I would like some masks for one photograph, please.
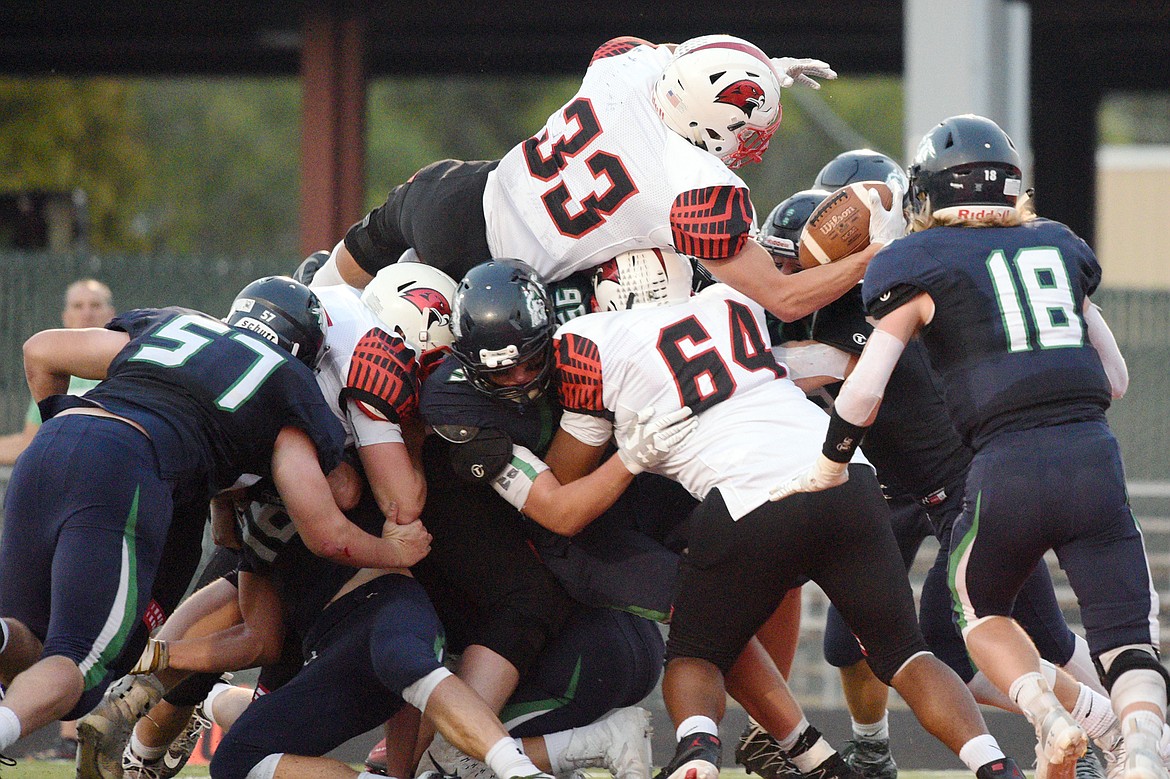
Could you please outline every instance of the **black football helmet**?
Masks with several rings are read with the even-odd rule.
[[[470,270],[457,287],[452,305],[451,327],[454,337],[452,352],[462,365],[467,379],[478,390],[486,395],[522,406],[537,398],[546,391],[553,371],[552,346],[556,325],[549,293],[536,271],[527,264],[517,259],[499,258],[478,265]],[[500,374],[533,358],[543,358],[539,374],[525,385],[501,386],[489,379],[494,374]]]
[[[822,189],[815,188],[799,191],[779,203],[766,218],[758,233],[757,240],[778,262],[797,259],[801,234],[805,224],[815,209],[831,192]]]
[[[319,299],[307,286],[287,276],[270,276],[253,281],[242,289],[234,299],[229,314],[224,320],[228,325],[257,333],[284,349],[309,367],[315,369],[326,351],[327,320],[325,311]]]
[[[909,171],[912,208],[919,213],[935,213],[942,209],[960,206],[1014,207],[1021,190],[1020,157],[1010,138],[996,123],[987,118],[971,114],[965,114],[945,119],[922,138]]]
[[[831,192],[849,184],[864,181],[878,181],[889,184],[893,181],[900,183],[903,192],[908,191],[907,175],[900,165],[887,155],[870,149],[858,149],[841,153],[823,167],[817,175],[812,189],[822,189]]]

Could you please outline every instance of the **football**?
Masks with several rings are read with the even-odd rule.
[[[892,196],[890,188],[884,183],[873,181],[848,184],[832,193],[813,211],[802,230],[798,255],[801,266],[806,269],[835,261],[864,249],[870,242],[869,224],[870,214],[870,204],[867,189],[875,189],[880,193],[883,206],[889,209]]]

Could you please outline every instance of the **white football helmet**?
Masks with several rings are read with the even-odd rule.
[[[361,301],[377,315],[389,332],[398,334],[414,349],[423,364],[440,356],[435,350],[448,350],[454,339],[450,327],[452,302],[457,284],[447,274],[435,268],[415,262],[391,264],[380,270],[361,293]]]
[[[693,267],[689,259],[669,249],[652,248],[628,251],[598,266],[593,272],[594,312],[614,311],[645,307],[670,305],[689,298],[692,294]]]
[[[747,162],[759,162],[781,120],[780,82],[768,57],[758,48],[746,40],[727,35],[709,35],[688,40],[679,45],[653,90],[652,99],[661,117],[668,127],[695,145],[717,156],[730,168],[736,168]]]

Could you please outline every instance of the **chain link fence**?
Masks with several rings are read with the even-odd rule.
[[[0,253],[0,423],[5,433],[21,428],[29,400],[21,359],[22,341],[40,329],[59,326],[64,290],[69,283],[81,277],[95,277],[110,285],[118,310],[165,305],[182,305],[217,315],[225,314],[236,292],[254,278],[275,273],[289,273],[297,266],[297,257],[113,256]],[[1113,405],[1108,415],[1123,448],[1135,511],[1144,529],[1156,585],[1163,596],[1170,590],[1170,443],[1170,291],[1120,290],[1103,289],[1095,295],[1127,359],[1131,380],[1128,395]],[[843,705],[837,672],[820,658],[827,600],[815,585],[805,586],[801,646],[790,685],[805,706],[832,710]],[[1079,614],[1066,578],[1050,559],[1059,598],[1074,629],[1079,627]],[[911,576],[916,592],[937,548],[932,538],[925,542]],[[9,471],[0,467],[0,497]],[[1163,636],[1168,634],[1163,611]]]

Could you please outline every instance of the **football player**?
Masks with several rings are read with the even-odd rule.
[[[51,721],[86,712],[141,651],[149,631],[173,610],[197,566],[208,499],[244,473],[270,474],[296,520],[313,523],[312,548],[321,554],[369,565],[391,565],[401,558],[400,544],[422,540],[421,526],[394,532],[399,538],[379,538],[349,523],[334,504],[324,475],[341,460],[342,432],[311,375],[325,348],[325,317],[316,295],[289,278],[271,277],[250,284],[237,298],[225,322],[185,308],[139,309],[118,316],[103,329],[51,330],[35,334],[24,346],[29,387],[47,419],[16,466],[6,498],[4,544],[0,552],[0,667],[8,691],[0,712],[0,749]],[[159,699],[163,690],[152,688],[115,704],[143,712]],[[70,374],[103,381],[83,397],[65,395]],[[171,584],[160,589],[160,564],[165,556]]]
[[[455,651],[463,650],[459,670],[489,701],[498,701],[504,720],[540,766],[560,775],[585,767],[605,767],[623,779],[645,778],[650,770],[647,711],[634,707],[657,683],[663,646],[658,628],[645,615],[668,616],[670,592],[643,586],[635,588],[570,543],[556,545],[515,510],[542,517],[553,513],[567,523],[590,520],[610,506],[634,477],[617,457],[606,473],[561,490],[538,457],[548,448],[560,410],[547,392],[552,370],[553,302],[535,271],[518,260],[497,259],[475,266],[460,282],[453,306],[454,351],[424,385],[421,414],[436,432],[423,447],[429,486],[423,517],[435,534],[434,552],[414,570],[436,603]],[[439,766],[468,779],[484,770],[437,738],[420,768]],[[663,549],[660,556],[647,544],[635,549],[643,578],[675,563],[675,555]],[[629,538],[628,529],[615,523],[609,550]],[[590,725],[616,706],[617,713]],[[563,588],[548,569],[556,568]]]
[[[316,290],[327,313],[329,348],[315,376],[334,414],[341,422],[376,503],[384,515],[407,525],[420,513],[426,492],[416,449],[422,433],[414,413],[418,400],[419,373],[432,367],[450,343],[449,318],[454,282],[435,268],[406,264],[392,267],[367,287],[361,298],[343,284]],[[270,619],[265,623],[263,609],[255,609],[244,627],[263,626],[267,642],[250,632],[228,647],[209,637],[200,642],[177,642],[199,619],[235,605],[246,589],[238,587],[237,576],[249,582],[251,590],[261,586],[256,577],[275,577],[285,591],[300,584],[283,581],[298,574],[291,566],[275,566],[276,558],[297,533],[279,502],[257,504],[253,510],[234,511],[229,499],[219,512],[213,503],[213,528],[220,517],[227,523],[216,542],[247,545],[242,571],[230,570],[181,606],[175,620],[169,621],[158,638],[170,643],[169,667],[205,673],[170,690],[149,720],[139,721],[129,745],[116,738],[104,739],[99,750],[100,769],[107,779],[122,767],[134,775],[147,772],[160,779],[178,772],[199,734],[189,729],[179,734],[191,713],[195,729],[213,712],[191,712],[213,692],[219,673],[258,664],[251,654],[268,643],[257,693],[274,689],[293,675],[271,652],[300,643],[292,636],[281,642],[279,632],[288,627]],[[332,579],[352,575],[341,568],[329,576],[316,572],[319,586],[330,593],[341,585]],[[301,663],[299,649],[282,655],[297,669]],[[233,523],[240,517],[247,518],[240,537]],[[296,271],[299,277],[318,255],[313,255]],[[359,499],[355,493],[344,506],[351,510]],[[311,622],[313,609],[307,605],[303,622]],[[233,658],[233,648],[245,653]],[[173,675],[169,687],[182,676]]]
[[[700,259],[718,277],[758,300],[782,320],[799,319],[859,282],[870,254],[819,268],[808,276],[780,279],[765,251],[748,236],[755,219],[748,189],[733,169],[760,160],[781,120],[781,89],[798,82],[817,88],[815,78],[836,78],[829,65],[814,59],[769,58],[752,43],[729,35],[711,35],[659,46],[630,36],[609,41],[596,51],[577,94],[550,117],[538,133],[511,149],[500,161],[480,162],[441,161],[424,168],[390,193],[386,202],[352,227],[317,277],[320,285],[344,281],[359,287],[411,246],[422,260],[458,277],[488,257],[524,257],[548,283],[559,282],[574,272],[595,267],[629,249],[669,248]]]
[[[923,539],[934,532],[941,544],[922,591],[920,623],[929,647],[967,683],[978,702],[1017,711],[1014,705],[973,668],[953,621],[946,579],[951,527],[962,506],[963,482],[972,455],[952,426],[933,370],[919,341],[909,343],[890,378],[890,391],[861,449],[875,467],[891,512],[891,523],[908,570]],[[1057,678],[1051,663],[1064,668],[1077,681],[1093,689],[1080,691],[1074,714],[1093,735],[1110,761],[1119,732],[1105,700],[1084,640],[1069,629],[1060,610],[1046,566],[1037,566],[1026,581],[1013,613],[1037,643],[1051,678]],[[898,771],[888,748],[887,687],[870,672],[860,648],[835,607],[830,606],[826,619],[824,650],[826,661],[840,669],[845,698],[852,715],[853,740],[843,749],[845,760],[871,779],[893,779]],[[784,351],[789,368],[799,373],[847,375],[873,327],[865,318],[859,287],[810,317],[807,341]],[[835,188],[859,181],[905,181],[905,175],[890,157],[863,148],[836,156],[817,176],[816,183]],[[773,211],[782,218],[764,223],[759,239],[782,263],[796,257],[801,229],[810,212],[805,201],[818,190],[789,197]],[[1085,755],[1083,777],[1102,773],[1094,755]]]
[[[865,647],[876,675],[896,687],[923,724],[981,777],[1022,775],[988,733],[977,707],[961,680],[927,651],[915,619],[913,599],[873,471],[863,461],[853,465],[853,488],[823,501],[803,497],[787,502],[771,502],[767,483],[782,483],[781,473],[796,473],[821,440],[829,419],[790,381],[771,353],[762,306],[726,285],[713,285],[693,298],[663,298],[664,305],[639,306],[642,285],[635,275],[616,297],[633,309],[573,320],[558,330],[558,381],[565,412],[560,425],[584,447],[601,448],[614,436],[622,449],[629,449],[629,433],[644,425],[645,407],[661,412],[688,407],[699,418],[699,429],[650,468],[679,482],[702,501],[692,517],[668,641],[663,695],[680,741],[675,755],[660,775],[666,779],[716,779],[722,758],[717,726],[723,712],[725,689],[743,688],[744,649],[789,589],[809,577],[834,600]],[[775,704],[787,692],[779,673],[764,682],[754,673],[752,694],[740,702],[766,730],[780,734],[780,744],[801,770],[823,776],[851,773],[816,731]],[[760,581],[776,582],[774,588],[760,589]]]
[[[1100,268],[1090,248],[1066,227],[1017,209],[1021,188],[1019,156],[1007,135],[992,121],[972,114],[947,118],[923,137],[909,171],[916,231],[880,252],[863,286],[866,307],[879,321],[834,407],[823,449],[812,468],[777,490],[777,495],[832,489],[848,478],[845,463],[871,424],[893,370],[911,337],[918,333],[942,381],[949,415],[974,454],[965,485],[964,507],[953,528],[950,573],[963,636],[973,661],[1026,715],[1037,731],[1040,775],[1070,776],[1087,743],[1086,731],[1069,712],[1078,702],[1059,695],[1045,676],[1034,644],[1009,614],[1020,587],[1048,549],[1054,549],[1080,602],[1092,657],[1110,693],[1125,739],[1124,777],[1153,779],[1167,776],[1157,749],[1165,719],[1167,673],[1158,659],[1157,605],[1140,534],[1127,502],[1120,452],[1104,415],[1111,399],[1122,396],[1129,381],[1124,360],[1106,323],[1089,298],[1100,281]]]

